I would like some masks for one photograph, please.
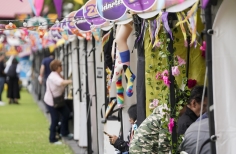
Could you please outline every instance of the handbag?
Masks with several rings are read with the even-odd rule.
[[[52,92],[50,86],[49,87],[50,91],[53,97],[53,107],[56,108],[60,108],[65,106],[64,94],[63,92],[60,96],[54,97]]]

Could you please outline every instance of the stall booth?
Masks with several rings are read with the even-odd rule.
[[[233,28],[235,9],[233,9],[234,4],[233,0],[227,0],[215,2],[211,1],[187,0],[169,2],[158,0],[154,1],[148,0],[149,7],[144,5],[139,8],[133,7],[138,1],[130,3],[123,0],[121,5],[116,5],[116,13],[110,14],[107,3],[101,3],[90,0],[80,9],[72,13],[78,21],[72,25],[67,25],[69,29],[77,28],[76,39],[55,49],[55,56],[63,62],[63,74],[65,78],[73,80],[73,86],[67,87],[65,97],[72,110],[74,139],[78,141],[78,146],[87,148],[88,153],[112,154],[118,151],[109,143],[109,137],[103,133],[119,136],[125,140],[131,127],[127,110],[133,104],[137,104],[137,122],[134,127],[135,131],[143,129],[143,125],[154,124],[157,120],[161,121],[161,128],[156,131],[165,136],[163,140],[154,140],[153,144],[158,145],[156,151],[164,153],[179,153],[178,148],[183,138],[177,132],[177,123],[180,116],[180,112],[184,111],[191,91],[196,85],[203,85],[208,87],[208,110],[209,116],[211,153],[224,153],[227,147],[228,153],[233,153],[234,125],[230,119],[234,117],[232,102],[234,98],[232,77],[229,73],[234,66],[233,44],[234,34]],[[130,56],[128,69],[131,73],[126,73],[127,68],[120,74],[116,72],[119,61],[119,57],[125,44]],[[37,51],[33,57],[34,77],[38,76],[40,62],[42,58],[42,51]],[[129,30],[128,37],[123,40],[119,35],[119,31],[122,26],[126,30],[123,34]],[[41,90],[35,77],[33,81],[35,93],[40,94]],[[90,17],[91,6],[96,7],[95,16]],[[119,78],[112,79],[119,74]],[[164,143],[167,148],[162,148]],[[131,142],[131,152],[133,146]],[[120,92],[123,86],[124,90]]]

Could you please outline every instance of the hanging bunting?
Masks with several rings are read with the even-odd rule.
[[[28,0],[29,3],[34,14],[36,15],[37,14],[36,11],[33,1],[34,0]]]
[[[169,26],[167,16],[168,18],[168,12],[163,12],[162,17],[162,21],[166,31],[168,32],[172,40],[173,40],[173,38],[171,30]]]
[[[102,25],[107,21],[104,19],[100,16],[99,16],[96,6],[96,0],[91,0],[89,1],[88,1],[85,5],[83,9],[83,15],[85,19],[86,21],[87,19],[87,22],[94,26],[100,26]]]
[[[44,0],[34,0],[34,3],[36,12],[36,16],[40,16],[43,6],[44,2]]]
[[[54,2],[54,6],[55,4],[56,11],[58,15],[58,18],[61,19],[62,10],[62,6],[63,0],[53,0]]]
[[[161,46],[160,45],[159,38],[158,36],[161,26],[162,12],[161,12],[157,18],[156,20],[157,20],[156,24],[157,24],[155,32],[155,41],[152,48],[157,47]]]
[[[184,40],[185,44],[184,42],[186,48],[188,46],[187,43],[187,36],[185,28],[183,23],[180,23],[180,27],[183,34]],[[183,20],[182,17],[180,13],[177,13],[177,17],[179,22],[181,22]]]

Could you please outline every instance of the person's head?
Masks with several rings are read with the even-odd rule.
[[[18,63],[17,59],[15,57],[14,59],[13,57],[12,64],[17,65]]]
[[[129,120],[131,124],[135,124],[134,123],[137,119],[137,107],[135,103],[134,105],[130,106],[129,110],[128,108],[128,113],[130,120]]]
[[[53,60],[50,64],[50,67],[51,71],[59,73],[62,71],[62,66],[61,61],[57,60]]]
[[[49,55],[50,57],[54,57],[54,52],[50,52]]]
[[[5,57],[4,53],[0,53],[0,61],[2,61],[6,58]]]
[[[202,103],[203,103],[203,108],[203,113],[205,113],[207,109],[207,88],[205,89],[205,93],[203,94],[204,87],[202,86],[198,86],[194,87],[191,91],[191,92],[187,106],[198,116],[200,116],[201,104]],[[203,102],[202,101],[202,95],[204,95],[204,98]]]

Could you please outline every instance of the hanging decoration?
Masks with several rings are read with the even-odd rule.
[[[89,23],[93,26],[100,26],[102,25],[107,21],[104,19],[100,16],[99,16],[96,6],[96,0],[91,0],[89,1],[85,4],[85,5],[83,9],[83,15],[85,19]]]
[[[152,8],[152,7],[156,2],[156,0],[122,0],[124,5],[129,9],[132,11],[137,12],[142,12],[146,11],[151,8]]]
[[[59,20],[60,18],[61,20],[62,10],[62,6],[63,0],[53,0],[54,2],[54,3]]]
[[[74,22],[76,29],[77,27],[79,31],[80,30],[84,32],[86,32],[90,31],[91,27],[90,29],[90,24],[86,21],[83,15],[83,8],[80,9],[76,12],[74,17],[76,21],[75,24]]]
[[[126,8],[124,4],[123,4],[121,0],[97,0],[97,3],[96,8],[98,12],[99,15],[103,18],[107,20],[112,21],[119,19],[125,14],[127,9]]]
[[[44,2],[44,0],[34,0],[34,3],[36,12],[36,16],[40,16],[43,6]]]

